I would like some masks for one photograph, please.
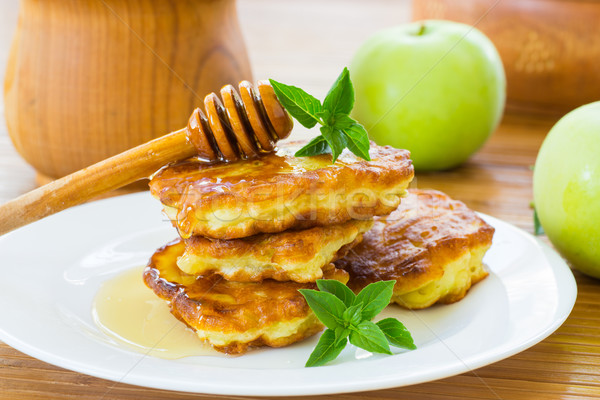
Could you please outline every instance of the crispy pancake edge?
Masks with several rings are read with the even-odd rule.
[[[184,253],[177,261],[178,266],[186,273],[204,275],[216,273],[229,280],[241,282],[256,282],[265,279],[274,279],[279,281],[312,282],[323,277],[322,268],[331,262],[344,256],[348,251],[362,240],[363,233],[370,229],[373,221],[352,220],[345,223],[273,234],[262,234],[240,239],[226,240],[211,239],[195,236],[185,240],[186,246]]]
[[[483,257],[489,248],[489,245],[483,245],[467,250],[457,258],[448,262],[444,266],[444,273],[442,277],[431,282],[415,290],[404,292],[397,290],[394,291],[391,301],[403,307],[411,309],[421,309],[426,308],[436,303],[445,304],[450,304],[459,301],[464,298],[472,286],[487,277],[489,274],[482,262]]]
[[[394,288],[394,297],[400,305],[410,308],[423,308],[435,303],[456,301],[462,298],[470,286],[484,278],[487,274],[481,265],[481,259],[491,245],[494,229],[461,202],[452,199],[440,191],[409,189],[409,193],[397,210],[388,216],[376,218],[373,228],[363,236],[363,242],[350,251],[348,255],[336,262],[336,266],[346,270],[351,274],[348,286],[355,291],[359,291],[368,284],[375,281],[393,279],[397,281]],[[414,293],[436,282],[444,283],[443,279],[446,271],[453,262],[460,259],[466,263],[479,259],[479,265],[469,266],[472,279],[464,284],[465,290],[448,290],[433,301],[426,299],[411,301],[406,299],[419,298]],[[417,204],[420,215],[410,215],[411,203]],[[445,217],[453,219],[450,223],[438,219]],[[459,269],[454,266],[449,273],[458,273]],[[431,235],[437,239],[433,243],[426,235]],[[438,220],[438,225],[431,223],[434,219]],[[417,195],[420,202],[414,203]],[[412,292],[413,296],[406,296]]]

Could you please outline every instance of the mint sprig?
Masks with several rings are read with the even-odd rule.
[[[395,318],[387,318],[375,323],[370,321],[389,304],[393,292],[394,280],[382,281],[369,284],[356,296],[347,286],[336,280],[317,280],[318,291],[310,289],[300,289],[308,304],[320,321],[327,327],[306,363],[306,367],[319,366],[323,365],[337,357],[349,342],[353,345],[375,353],[391,354],[390,345],[397,347],[411,350],[416,349],[412,336],[405,326]]]
[[[295,156],[300,157],[331,153],[334,164],[345,147],[356,155],[366,160],[370,160],[369,152],[370,144],[367,133],[364,127],[349,116],[354,104],[354,89],[350,78],[348,69],[344,68],[330,89],[322,103],[317,99],[300,88],[280,83],[272,79],[269,80],[279,101],[283,106],[299,123],[308,128],[314,127],[317,123],[321,125],[320,129],[321,135],[313,139],[305,146],[296,152]]]

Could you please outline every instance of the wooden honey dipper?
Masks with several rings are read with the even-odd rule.
[[[208,162],[226,162],[255,157],[273,151],[276,142],[289,136],[294,125],[289,115],[279,102],[270,83],[263,81],[257,82],[257,90],[248,80],[239,83],[240,95],[230,84],[221,89],[222,103],[214,92],[204,98],[205,112],[198,108],[192,113],[187,127],[150,141],[42,186],[0,206],[0,235],[91,199],[99,195],[148,177],[166,164],[196,156]]]

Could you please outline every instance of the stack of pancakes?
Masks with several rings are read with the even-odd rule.
[[[150,186],[152,194],[162,202],[164,210],[178,230],[180,238],[157,250],[144,272],[144,281],[160,297],[169,302],[172,313],[218,350],[229,353],[243,353],[250,346],[285,346],[316,333],[323,328],[298,291],[302,288],[316,288],[315,280],[322,278],[336,279],[346,283],[352,270],[337,269],[332,262],[341,262],[361,242],[363,235],[373,226],[373,217],[387,215],[396,210],[413,176],[413,168],[407,151],[371,144],[370,162],[345,152],[333,165],[329,154],[299,158],[292,156],[304,143],[291,143],[272,154],[256,159],[224,164],[206,164],[193,159],[163,168],[151,179]]]

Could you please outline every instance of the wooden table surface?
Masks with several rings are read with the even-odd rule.
[[[377,29],[406,21],[410,18],[410,4],[406,1],[307,1],[243,0],[238,2],[240,17],[256,78],[272,77],[304,87],[319,97],[325,94],[330,83],[349,60],[362,40]],[[559,399],[600,398],[600,282],[575,272],[579,291],[577,302],[568,320],[550,337],[522,353],[488,366],[461,375],[423,384],[386,390],[333,396],[317,396],[316,399],[373,399],[377,398],[436,399]],[[530,168],[545,135],[556,119],[521,115],[506,115],[500,127],[487,144],[462,167],[446,172],[417,174],[417,187],[439,189],[464,202],[474,209],[502,219],[532,232],[532,172]],[[142,388],[99,379],[67,370],[36,360],[0,342],[0,399],[182,399],[215,397]],[[0,123],[0,203],[34,187],[34,172],[16,154],[7,136],[5,126]],[[8,29],[14,28],[15,1],[2,4],[7,22],[1,29],[0,62],[6,59]],[[303,130],[297,130],[296,136],[307,135]]]

